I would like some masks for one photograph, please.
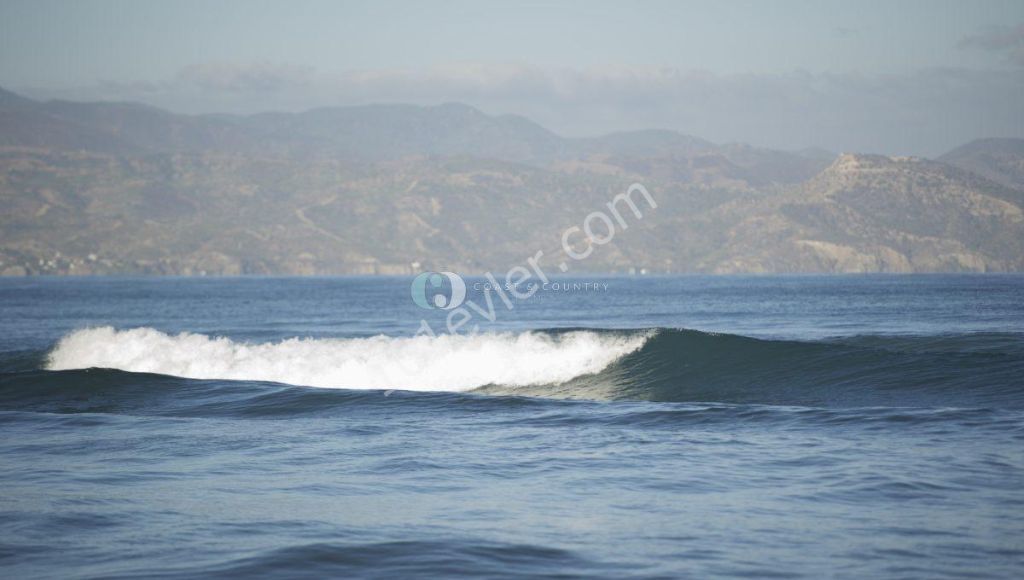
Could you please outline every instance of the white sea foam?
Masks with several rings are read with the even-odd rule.
[[[334,339],[295,338],[271,343],[244,343],[225,338],[188,333],[172,335],[150,328],[117,330],[109,326],[77,330],[64,337],[49,355],[48,370],[63,370],[95,367],[173,375],[187,378],[270,381],[326,388],[401,389],[428,391],[464,391],[489,384],[521,386],[564,382],[578,376],[599,372],[615,360],[641,347],[649,334],[622,335],[578,330],[554,336],[537,332],[431,336]]]

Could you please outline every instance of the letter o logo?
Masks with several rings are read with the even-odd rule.
[[[458,307],[464,302],[466,294],[466,285],[462,278],[457,274],[450,272],[424,272],[414,278],[411,285],[411,296],[414,303],[418,306],[425,309],[434,309],[451,310]],[[443,288],[446,279],[451,293],[447,295],[441,291],[433,292],[432,297],[428,298],[428,289],[439,290]]]

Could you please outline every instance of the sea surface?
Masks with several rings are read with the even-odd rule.
[[[454,336],[445,331],[447,311],[422,309],[411,300],[410,278],[28,278],[0,280],[0,572],[3,578],[453,577],[706,578],[1024,578],[1024,277],[1012,275],[561,278],[527,298],[504,300],[479,279],[467,279],[470,320]]]

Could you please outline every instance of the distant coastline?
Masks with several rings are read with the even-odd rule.
[[[658,209],[571,270],[612,273],[703,273],[1024,272],[1024,139],[980,139],[935,159],[771,150],[742,144],[716,144],[694,136],[660,130],[623,132],[590,139],[565,139],[520,116],[490,116],[466,105],[377,105],[251,116],[188,116],[137,104],[39,102],[0,89],[0,194],[6,206],[0,221],[0,275],[413,275],[422,271],[482,272],[517,263],[540,248],[559,248],[559,235],[633,182],[645,183],[658,200]]]

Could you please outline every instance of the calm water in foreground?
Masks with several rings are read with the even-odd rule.
[[[0,279],[0,575],[8,578],[213,577],[637,577],[1021,577],[1024,573],[1024,276],[860,276],[856,277],[715,277],[562,279],[571,291],[546,289],[510,310],[493,294],[494,322],[471,310],[477,334],[413,338],[423,319],[440,332],[444,314],[413,305],[408,278],[277,279]],[[486,312],[486,297],[471,282],[470,298]]]

